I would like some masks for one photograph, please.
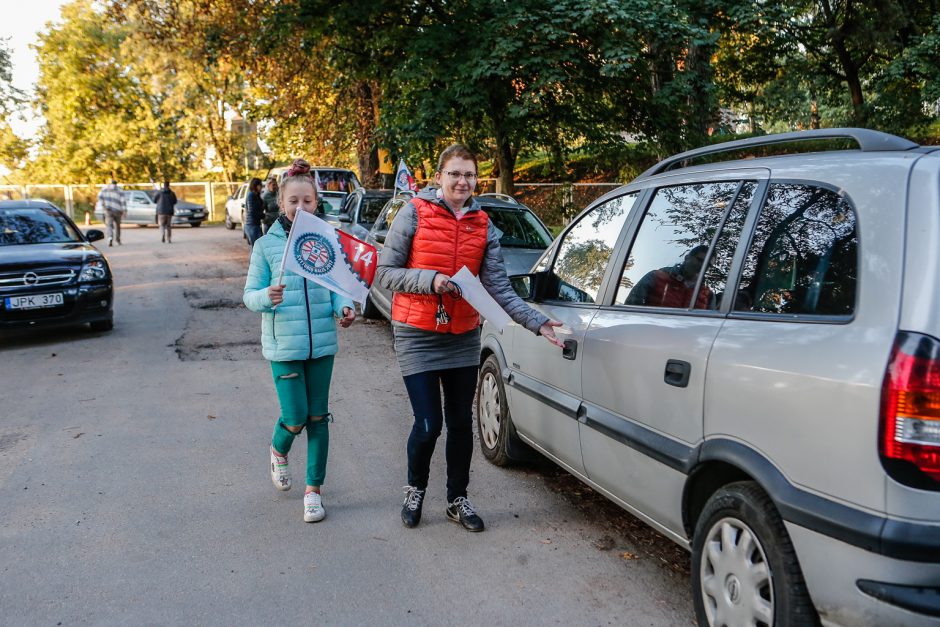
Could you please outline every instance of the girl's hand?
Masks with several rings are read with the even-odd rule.
[[[564,348],[564,343],[556,337],[554,327],[560,327],[563,323],[559,321],[549,320],[539,328],[539,332],[547,341],[561,348]]]
[[[343,307],[343,317],[340,319],[339,323],[341,327],[346,328],[350,326],[356,317],[355,311],[349,307]]]
[[[285,287],[285,284],[279,284],[281,285],[270,286],[268,289],[268,294],[273,306],[276,306],[283,302],[283,291]]]

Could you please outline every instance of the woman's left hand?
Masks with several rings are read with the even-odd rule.
[[[561,348],[564,348],[564,342],[556,337],[554,328],[563,326],[563,323],[555,320],[549,320],[539,328],[539,335],[543,336],[549,342]]]
[[[343,317],[339,321],[340,327],[346,328],[350,326],[355,319],[356,315],[354,309],[347,307],[343,307]]]

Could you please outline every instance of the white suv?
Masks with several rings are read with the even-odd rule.
[[[593,202],[555,241],[529,274],[512,278],[518,292],[549,317],[563,322],[564,352],[512,324],[502,334],[484,324],[477,411],[483,454],[497,465],[521,456],[531,446],[692,552],[693,597],[700,625],[911,625],[936,624],[940,613],[940,148],[922,147],[897,137],[863,129],[828,129],[755,138],[691,151],[665,160],[632,182]],[[769,144],[837,138],[854,140],[860,148],[690,165],[695,159]]]

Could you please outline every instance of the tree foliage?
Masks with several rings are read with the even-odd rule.
[[[751,133],[850,124],[924,135],[940,100],[940,24],[934,0],[784,0],[777,2],[738,0],[369,0],[351,3],[322,0],[105,0],[77,0],[63,8],[61,21],[49,27],[37,45],[41,75],[33,104],[45,118],[34,159],[6,125],[11,99],[8,56],[0,45],[0,161],[25,166],[34,179],[88,181],[115,175],[125,180],[181,178],[199,171],[207,156],[232,180],[246,176],[254,165],[247,147],[248,134],[231,131],[233,117],[256,123],[273,160],[284,162],[298,155],[323,164],[357,165],[365,181],[375,182],[380,148],[415,165],[432,164],[443,146],[461,140],[492,164],[500,191],[512,192],[519,154],[543,152],[558,177],[571,153],[628,154],[624,147],[638,144],[644,154],[664,155],[706,143],[709,134],[741,131],[740,119]]]

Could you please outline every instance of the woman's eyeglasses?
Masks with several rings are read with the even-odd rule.
[[[472,172],[468,172],[464,173],[457,171],[446,171],[448,172],[443,172],[450,180],[455,182],[462,178],[466,179],[468,183],[477,180],[477,174]]]

